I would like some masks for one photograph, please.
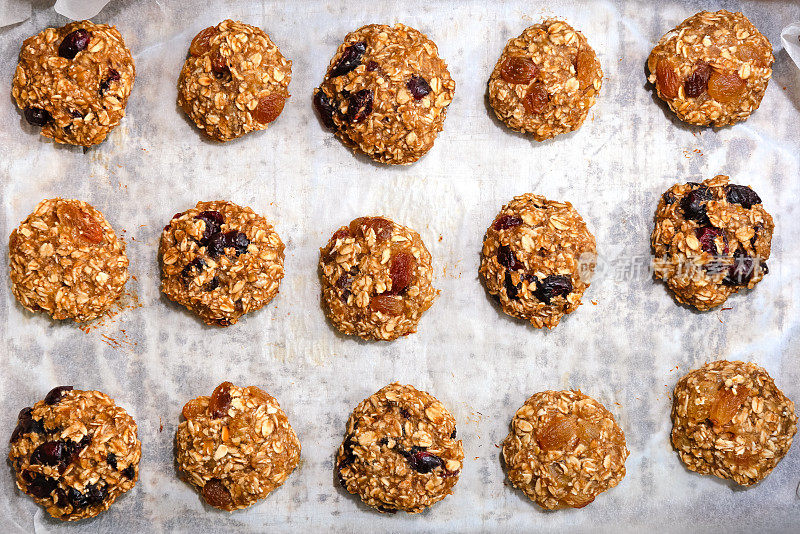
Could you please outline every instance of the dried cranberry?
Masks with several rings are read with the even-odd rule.
[[[365,120],[373,112],[373,104],[374,94],[371,89],[363,89],[350,95],[348,99],[348,106],[346,114],[346,118],[351,124],[359,123]]]
[[[115,454],[113,453],[109,453],[108,452],[106,462],[115,470],[117,470],[117,458]]]
[[[80,509],[101,504],[107,496],[107,490],[105,486],[100,486],[96,484],[88,484],[85,488],[85,492],[82,493],[75,488],[71,487],[68,490],[67,497],[71,505],[76,509]]]
[[[723,238],[724,248],[721,254],[727,254],[728,252],[727,240],[723,230],[710,226],[698,228],[695,231],[696,236],[700,242],[702,250],[710,254],[717,256],[718,254],[717,248],[714,240],[721,235]]]
[[[58,53],[63,58],[71,60],[81,51],[85,49],[88,46],[91,36],[90,32],[82,28],[73,31],[66,35],[59,46]]]
[[[32,125],[41,127],[45,126],[53,121],[53,117],[47,110],[33,107],[29,107],[24,110],[25,119]]]
[[[726,198],[729,203],[738,204],[742,206],[746,209],[751,209],[753,205],[762,203],[760,198],[750,187],[734,184],[726,185]]]
[[[506,245],[500,245],[498,249],[497,258],[499,264],[507,269],[514,270],[522,269],[524,266],[516,257],[514,253],[510,247]]]
[[[514,285],[512,277],[508,269],[505,273],[504,284],[508,298],[515,300],[519,298],[519,291],[521,288],[521,283]]]
[[[109,69],[107,77],[101,82],[99,87],[99,91],[101,95],[109,89],[111,83],[115,82],[120,80],[120,75],[118,71],[114,69]]]
[[[181,275],[187,285],[192,278],[201,272],[205,268],[206,264],[205,260],[201,257],[197,256],[182,269]]]
[[[313,103],[324,125],[331,130],[336,130],[337,128],[334,118],[337,110],[330,98],[320,89],[318,89],[314,96]]]
[[[129,465],[129,466],[121,471],[122,475],[131,480],[133,480],[135,476],[135,469],[134,465]]]
[[[69,391],[73,390],[73,386],[58,386],[50,391],[46,396],[44,400],[46,405],[53,405],[60,401],[63,396]]]
[[[199,243],[202,246],[206,245],[212,235],[220,232],[222,224],[224,224],[224,217],[219,211],[213,210],[205,210],[194,217],[205,222],[205,226],[202,237]]]
[[[353,43],[347,47],[345,49],[340,59],[331,70],[330,75],[331,78],[337,77],[349,73],[360,65],[362,56],[366,50],[366,43],[362,41]]]
[[[511,215],[503,215],[496,219],[493,224],[493,228],[498,231],[503,230],[520,225],[522,224],[523,220],[519,217]]]
[[[35,498],[46,498],[57,488],[58,480],[37,473],[28,475],[30,477],[27,487],[27,492]]]
[[[443,460],[439,457],[415,446],[406,452],[402,452],[412,469],[422,474],[426,474],[443,465]]]
[[[573,286],[570,277],[565,275],[549,275],[541,281],[537,281],[537,286],[534,295],[537,299],[546,304],[549,305],[552,299],[558,296],[566,297],[573,290]]]
[[[69,453],[63,441],[48,441],[38,446],[31,455],[30,460],[31,464],[54,466],[62,462]]]
[[[706,92],[710,76],[712,71],[710,65],[706,63],[702,63],[697,66],[692,74],[685,79],[684,84],[684,89],[687,97],[693,98],[697,97]]]
[[[726,275],[721,282],[728,286],[745,286],[750,282],[760,264],[761,268],[766,272],[766,263],[760,261],[748,255],[742,248],[738,248],[734,253],[733,258],[733,264],[730,266]]]
[[[217,257],[225,253],[225,248],[234,248],[236,256],[246,252],[250,242],[244,233],[234,230],[223,233],[219,232],[211,236],[208,245],[208,253],[213,257]]]
[[[708,219],[706,209],[706,202],[713,198],[711,192],[707,186],[702,185],[684,195],[680,202],[680,206],[686,219],[697,221],[704,225],[708,225]]]
[[[429,94],[432,89],[428,82],[420,75],[414,74],[410,78],[406,83],[406,86],[415,100],[420,100]]]
[[[42,434],[45,432],[44,425],[42,420],[36,420],[32,418],[32,410],[29,406],[21,410],[18,416],[18,422],[12,434],[10,442],[13,443],[28,433]]]

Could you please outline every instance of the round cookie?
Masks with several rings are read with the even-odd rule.
[[[415,332],[423,313],[430,308],[439,292],[432,286],[433,270],[430,254],[416,231],[381,217],[361,217],[338,229],[324,248],[320,249],[320,271],[323,306],[329,319],[338,330],[347,335],[355,335],[368,340],[391,340]]]
[[[616,486],[626,474],[625,463],[628,454],[624,434],[609,411],[600,403],[579,391],[541,391],[530,397],[516,413],[511,424],[511,431],[502,443],[502,453],[510,482],[525,493],[530,499],[546,509],[558,509],[567,507],[580,508],[589,504],[601,493]]]
[[[211,397],[202,396],[190,401],[183,407],[182,414],[185,420],[178,425],[177,435],[176,460],[183,477],[199,489],[206,503],[222,510],[232,511],[249,507],[283,484],[299,463],[301,445],[284,412],[274,398],[255,386],[241,388],[224,381],[214,391]]]
[[[533,194],[526,194],[516,197],[503,207],[485,234],[479,271],[489,293],[497,298],[504,312],[510,316],[528,321],[537,328],[554,328],[563,316],[574,311],[581,303],[581,298],[589,283],[596,259],[595,240],[581,217],[569,202],[555,202]]]
[[[322,83],[314,92],[314,104],[324,125],[334,131],[346,146],[364,153],[375,161],[390,164],[411,164],[431,150],[438,132],[442,131],[448,105],[453,99],[455,84],[444,61],[439,58],[437,46],[423,33],[402,24],[397,24],[393,27],[384,25],[368,25],[348,34],[334,56]]]
[[[72,386],[60,386],[49,392],[45,399],[21,411],[10,441],[9,460],[15,472],[16,484],[20,490],[30,496],[53,517],[61,520],[72,521],[93,517],[108,509],[118,497],[135,486],[138,476],[138,466],[141,456],[141,444],[137,436],[137,425],[123,408],[116,406],[112,399],[99,391],[75,391]]]
[[[578,129],[583,123],[602,85],[602,70],[596,55],[581,32],[575,30],[566,22],[549,18],[542,23],[528,27],[520,36],[508,41],[489,79],[489,102],[499,120],[513,130],[530,134],[539,142]]]
[[[763,480],[788,452],[797,429],[797,420],[794,405],[775,385],[773,380],[764,369],[752,363],[720,360],[705,365],[681,378],[674,390],[672,416],[673,423],[672,442],[680,457],[688,469],[703,474],[711,474],[747,487]]]
[[[12,96],[30,124],[41,127],[41,134],[58,142],[88,147],[102,142],[113,128],[117,126],[125,114],[125,109],[135,78],[134,61],[119,32],[115,27],[78,20],[60,28],[48,28],[24,41],[20,51],[18,63],[12,84]]]
[[[44,311],[56,319],[72,319],[76,321],[87,321],[103,315],[120,296],[129,277],[125,246],[101,213],[86,202],[56,198],[41,201],[33,212],[11,234],[9,242],[10,272],[13,294],[24,307],[33,312]]]
[[[667,103],[682,121],[695,125],[720,127],[744,120],[759,106],[768,84],[774,59],[770,42],[751,23],[743,14],[721,10],[716,12],[702,11],[690,17],[662,37],[648,58],[649,82],[654,84],[658,96]]]
[[[654,277],[663,279],[677,301],[703,311],[719,306],[732,294],[744,288],[751,289],[768,273],[766,261],[770,255],[770,245],[774,226],[772,218],[762,206],[760,197],[749,187],[728,183],[729,176],[719,175],[700,184],[692,182],[675,185],[662,195],[655,216],[655,224],[651,239],[654,256]]]
[[[208,325],[228,326],[237,322],[243,314],[260,309],[269,303],[278,292],[283,274],[284,246],[279,236],[265,218],[255,213],[248,207],[242,207],[227,201],[198,202],[196,207],[174,216],[162,233],[159,252],[162,266],[162,290],[167,297],[194,312]]]
[[[280,115],[289,96],[288,88],[291,78],[291,61],[285,58],[263,30],[237,21],[225,20],[217,25],[204,29],[193,39],[178,81],[178,104],[195,124],[213,139],[223,142],[237,138],[251,131],[264,129]]]
[[[461,440],[456,439],[455,419],[436,398],[411,386],[394,383],[383,388],[360,403],[348,418],[346,435],[336,455],[335,470],[341,484],[348,492],[358,495],[365,504],[382,512],[392,513],[400,510],[412,513],[418,513],[449,495],[458,480],[464,457]]]

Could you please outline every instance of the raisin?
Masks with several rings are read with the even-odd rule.
[[[718,391],[714,402],[711,406],[709,418],[715,426],[723,426],[728,424],[736,415],[748,397],[750,389],[743,385],[738,385],[734,394],[734,390],[723,387]]]
[[[729,203],[738,204],[742,206],[746,209],[751,209],[753,205],[762,203],[760,198],[750,187],[734,184],[730,184],[725,187],[726,198]]]
[[[30,407],[26,407],[19,412],[17,425],[12,433],[10,444],[15,442],[26,434],[30,433],[41,434],[45,433],[44,426],[42,420],[37,420],[32,418],[32,410]]]
[[[44,401],[46,405],[53,405],[60,401],[63,396],[69,391],[73,390],[73,386],[59,386],[52,389],[45,397]]]
[[[663,97],[670,99],[676,98],[681,84],[680,80],[673,63],[670,59],[662,57],[658,59],[656,66],[656,87]]]
[[[522,224],[523,220],[519,217],[511,215],[502,215],[496,219],[492,225],[494,229],[498,231],[503,230],[520,225]]]
[[[211,69],[216,79],[230,78],[231,74],[227,63],[225,58],[218,52],[213,55],[211,62]]]
[[[393,225],[390,220],[380,217],[362,217],[351,222],[349,228],[351,234],[356,235],[360,232],[365,238],[368,234],[368,230],[372,230],[378,243],[385,242],[391,235]]]
[[[117,458],[115,454],[111,452],[107,454],[106,462],[115,470],[117,470]]]
[[[675,196],[671,191],[667,191],[662,195],[665,205],[670,205],[672,204],[677,200]]]
[[[415,100],[420,100],[429,94],[432,90],[428,82],[421,75],[413,74],[406,83],[406,86]]]
[[[99,86],[99,92],[102,96],[110,87],[111,83],[119,81],[121,77],[119,72],[111,67],[108,71],[107,77],[103,80],[101,82]],[[79,111],[77,116],[73,114],[74,119],[75,118],[83,116]]]
[[[201,257],[197,255],[192,261],[185,265],[181,272],[181,275],[185,283],[188,285],[191,279],[198,274],[205,268],[206,264],[205,260]]]
[[[527,58],[518,56],[513,56],[506,59],[502,65],[500,71],[500,77],[509,84],[526,84],[532,81],[539,73],[539,69],[533,61]]]
[[[214,276],[204,287],[205,292],[206,291],[213,291],[219,287],[220,283],[218,276]]]
[[[256,121],[262,124],[268,124],[276,120],[283,110],[285,103],[285,95],[278,93],[270,93],[260,98],[258,104],[253,112],[253,116]]]
[[[52,122],[53,122],[53,117],[47,110],[34,107],[29,107],[24,110],[24,114],[25,118],[31,125],[43,127]]]
[[[549,275],[543,280],[537,282],[537,286],[534,295],[537,299],[546,304],[549,305],[552,299],[559,296],[566,297],[574,289],[570,277],[565,275]]]
[[[34,497],[42,499],[49,497],[52,492],[56,489],[58,483],[56,479],[45,476],[41,474],[35,474],[31,473],[29,476],[31,477],[27,486],[27,492]]]
[[[122,475],[129,479],[129,480],[133,480],[135,477],[136,473],[134,465],[129,465],[129,466],[121,471]]]
[[[379,312],[389,316],[396,316],[401,314],[403,310],[403,303],[402,299],[398,299],[388,293],[371,297],[369,303],[370,310],[374,312]]]
[[[60,464],[68,454],[69,452],[63,441],[47,441],[36,448],[31,455],[30,460],[30,464],[35,464],[53,466]]]
[[[519,298],[519,291],[521,288],[521,283],[515,284],[513,283],[513,279],[511,275],[509,270],[506,270],[504,280],[504,284],[508,298],[515,300]]]
[[[379,65],[376,61],[371,60],[367,62],[366,66],[366,70],[369,72],[373,72],[379,69]]]
[[[413,255],[407,252],[399,252],[391,259],[390,272],[390,276],[392,281],[391,294],[397,295],[407,289],[412,280],[412,276],[416,266],[416,261]]]
[[[538,82],[531,85],[522,101],[524,109],[530,114],[542,114],[547,108],[550,98],[550,97],[543,83]]]
[[[763,55],[759,50],[757,46],[746,42],[736,45],[736,57],[742,61],[755,63],[758,66],[764,66]]]
[[[350,465],[355,461],[356,457],[353,451],[355,444],[351,436],[347,436],[342,446],[343,453],[342,457],[339,461],[337,467],[339,469],[346,467]],[[344,483],[341,485],[346,486]]]
[[[684,88],[686,96],[691,98],[695,98],[706,92],[711,72],[711,66],[707,63],[700,63],[695,69],[693,73],[687,77],[684,83]]]
[[[516,257],[514,253],[510,247],[506,245],[499,245],[497,255],[497,260],[499,264],[507,269],[514,270],[522,269],[524,266]]]
[[[225,508],[229,507],[233,504],[233,500],[230,491],[220,479],[216,478],[212,478],[206,482],[202,489],[202,495],[205,501],[210,505],[219,508]]]
[[[88,45],[92,34],[86,30],[81,28],[73,31],[66,35],[59,46],[58,55],[63,58],[71,60],[81,51],[85,49]]]
[[[558,414],[551,418],[547,424],[536,431],[536,441],[540,448],[545,451],[570,451],[577,445],[578,439],[577,417]]]
[[[359,123],[365,120],[373,112],[373,104],[374,94],[371,89],[363,89],[349,95],[348,106],[345,116],[348,121],[353,124]]]
[[[202,237],[199,242],[200,246],[204,246],[208,244],[209,240],[213,234],[220,232],[222,224],[224,224],[224,217],[219,211],[213,210],[205,210],[194,217],[205,222],[205,226]]]
[[[220,384],[214,391],[209,401],[208,409],[213,419],[221,418],[227,416],[231,403],[230,389],[234,385],[227,381]]]
[[[580,88],[585,88],[592,84],[595,73],[595,54],[589,48],[581,47],[578,51],[575,60],[574,65],[576,72],[576,76],[579,82]]]
[[[348,73],[355,69],[360,65],[362,56],[366,50],[366,43],[362,41],[353,43],[347,47],[345,49],[339,60],[331,70],[330,75],[331,78],[337,77]]]
[[[217,33],[217,29],[213,26],[204,29],[195,36],[190,45],[189,52],[192,56],[199,56],[209,51],[210,49],[210,41]]]
[[[56,208],[57,216],[61,224],[71,230],[75,240],[80,239],[91,244],[99,244],[103,239],[103,231],[102,227],[92,214],[86,212],[75,204],[70,202],[60,202]]]
[[[426,451],[421,450],[415,446],[410,451],[402,453],[406,458],[411,468],[422,474],[426,474],[431,472],[435,469],[442,466],[444,462],[440,457]]]
[[[719,73],[715,71],[710,76],[707,89],[709,96],[718,102],[725,103],[735,102],[739,100],[745,92],[747,85],[745,81],[740,78],[736,72],[724,73]]]
[[[70,503],[74,508],[79,509],[102,504],[107,495],[107,491],[105,486],[99,486],[96,484],[88,484],[85,488],[85,492],[82,493],[75,488],[71,487],[68,489],[67,496]]]
[[[316,93],[314,94],[313,103],[325,127],[332,130],[338,129],[334,120],[334,116],[338,111],[331,100],[321,89],[317,89]]]
[[[716,238],[721,236],[723,239],[723,249],[721,254],[727,254],[728,252],[727,239],[722,230],[711,226],[697,228],[694,233],[700,242],[703,251],[716,256],[720,254],[717,249]]]
[[[758,261],[746,253],[742,248],[738,248],[734,253],[733,258],[733,264],[730,266],[726,275],[721,282],[728,286],[744,286],[748,284],[754,275],[758,266]],[[762,269],[766,272],[766,264],[761,262]]]
[[[684,195],[680,202],[680,206],[686,219],[697,221],[704,225],[709,224],[706,209],[706,202],[712,199],[712,194],[707,186],[702,185]]]
[[[226,248],[233,248],[237,257],[246,252],[250,242],[245,234],[236,230],[231,230],[224,233],[220,232],[211,236],[208,246],[208,252],[210,256],[217,257],[224,254]]]
[[[205,414],[207,410],[207,406],[198,399],[192,399],[183,406],[182,412],[182,416],[187,420],[193,419],[200,415]]]

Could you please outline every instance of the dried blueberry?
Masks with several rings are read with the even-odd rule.
[[[507,270],[505,273],[504,284],[508,298],[515,300],[519,298],[519,291],[521,288],[521,283],[517,284],[514,284],[510,271]]]
[[[429,94],[432,90],[429,84],[422,76],[415,74],[406,82],[406,86],[415,100],[420,100]]]
[[[47,110],[33,107],[29,107],[24,110],[25,119],[32,125],[41,127],[45,126],[53,121],[53,117]]]
[[[45,404],[49,405],[53,405],[60,401],[63,396],[69,391],[73,390],[73,386],[58,386],[50,391],[46,396],[44,400]]]
[[[101,95],[107,91],[112,83],[120,80],[120,73],[114,68],[109,69],[107,77],[101,81],[99,88],[99,92]]]
[[[508,245],[501,245],[498,247],[497,258],[499,264],[507,269],[514,270],[522,269],[524,266],[516,257],[514,253]]]
[[[341,57],[334,67],[331,69],[330,76],[332,78],[346,74],[357,68],[366,49],[366,43],[362,41],[356,42],[346,47]]]
[[[331,130],[336,130],[337,127],[333,117],[336,114],[337,110],[330,98],[320,89],[318,89],[314,96],[313,103],[324,125]]]
[[[364,121],[373,112],[373,104],[374,94],[371,89],[363,89],[349,95],[346,116],[347,121],[354,124]]]
[[[87,47],[91,37],[91,33],[86,30],[81,28],[73,31],[66,35],[59,46],[58,53],[61,57],[71,60],[81,51]]]
[[[220,212],[213,210],[207,210],[200,213],[194,217],[205,222],[205,226],[201,240],[199,242],[200,246],[207,245],[212,235],[220,232],[221,227],[224,223],[224,217]]]
[[[511,215],[503,215],[494,221],[493,228],[498,231],[503,230],[520,225],[522,224],[523,220],[519,217]]]
[[[36,448],[31,455],[30,460],[31,464],[54,466],[64,461],[68,457],[70,452],[63,441],[47,441]]]
[[[729,203],[738,204],[742,206],[746,209],[751,209],[753,205],[762,203],[760,198],[750,187],[734,184],[726,185],[726,198]]]
[[[697,221],[704,225],[709,225],[706,209],[706,202],[712,199],[711,191],[705,186],[702,185],[684,195],[680,202],[680,206],[686,219]]]
[[[47,498],[57,487],[58,483],[56,479],[45,476],[41,474],[34,474],[30,472],[26,472],[28,485],[27,486],[27,492],[35,498]]]
[[[548,305],[550,304],[552,299],[558,296],[566,297],[573,290],[573,286],[570,277],[565,275],[550,275],[540,281],[537,280],[537,286],[534,295],[540,301]]]

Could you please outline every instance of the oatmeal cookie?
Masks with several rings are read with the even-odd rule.
[[[125,109],[135,78],[134,61],[119,32],[115,27],[78,20],[60,28],[48,28],[24,41],[20,51],[18,63],[12,84],[12,96],[30,124],[41,127],[41,134],[58,142],[87,147],[101,143],[125,115]]]
[[[178,104],[200,129],[213,139],[223,142],[237,138],[251,131],[264,129],[280,115],[289,96],[288,88],[291,78],[291,61],[286,59],[264,31],[259,28],[235,21],[225,20],[216,26],[208,27],[197,34],[191,43],[188,56],[181,71],[178,83]]]
[[[485,234],[479,271],[489,293],[497,298],[504,312],[513,317],[529,321],[536,328],[554,328],[563,316],[576,310],[586,289],[595,265],[596,253],[595,240],[581,217],[569,202],[555,202],[533,194],[518,196],[503,207]]]
[[[332,60],[322,84],[314,92],[313,102],[325,126],[333,130],[346,146],[364,153],[375,161],[390,164],[409,164],[415,162],[431,149],[438,133],[442,130],[448,106],[453,99],[455,84],[444,61],[439,58],[437,46],[423,33],[402,24],[397,24],[393,27],[384,25],[368,25],[348,34]]]
[[[228,512],[249,507],[282,485],[299,463],[301,445],[284,412],[274,398],[255,386],[241,388],[224,381],[214,391],[211,397],[202,396],[187,402],[182,411],[184,420],[178,425],[176,454],[177,464],[184,478],[199,489],[205,503]]]
[[[75,391],[72,386],[60,386],[49,392],[44,400],[22,409],[10,440],[9,460],[15,472],[16,483],[19,489],[30,496],[53,517],[65,521],[73,521],[93,517],[108,509],[118,497],[135,486],[138,476],[138,466],[141,456],[141,444],[137,436],[137,425],[128,413],[105,394],[98,391]]]
[[[720,127],[744,120],[758,108],[766,90],[774,60],[771,44],[751,23],[743,14],[721,10],[716,12],[703,11],[694,15],[663,36],[648,58],[649,82],[654,84],[658,96],[668,104],[681,120],[695,125]]]
[[[772,218],[762,206],[760,197],[749,187],[728,183],[729,176],[719,175],[700,184],[692,182],[674,185],[662,195],[655,216],[655,225],[651,238],[654,255],[654,276],[665,281],[677,301],[703,311],[719,306],[732,294],[744,288],[751,289],[768,273],[766,261],[770,255],[770,246],[774,226]]]
[[[320,249],[320,272],[322,288],[322,300],[327,316],[336,328],[346,335],[355,335],[368,340],[391,340],[415,332],[423,313],[430,308],[439,292],[432,285],[433,270],[431,256],[417,232],[381,217],[361,217],[338,229],[324,248]]]
[[[673,425],[672,443],[688,469],[703,474],[711,474],[747,487],[766,478],[790,449],[797,428],[797,420],[794,405],[776,386],[773,380],[764,369],[752,363],[720,360],[706,365],[685,375],[675,387],[672,414]]]
[[[208,325],[228,326],[237,322],[243,314],[260,309],[271,301],[278,292],[283,275],[284,245],[273,227],[261,216],[248,207],[242,207],[227,201],[198,202],[195,208],[176,214],[163,231],[159,250],[162,267],[162,290],[167,297],[194,312]]]
[[[511,129],[530,134],[539,142],[577,129],[582,125],[600,90],[603,76],[599,60],[582,33],[575,30],[566,22],[554,19],[548,19],[542,23],[530,26],[518,37],[509,40],[498,61],[489,79],[489,101],[497,117]]]
[[[511,431],[502,443],[502,453],[510,482],[525,493],[532,501],[547,509],[558,509],[568,507],[580,508],[589,504],[601,493],[616,486],[626,474],[625,463],[628,456],[624,434],[611,413],[600,403],[578,390],[539,392],[530,397],[516,413],[511,424]]]
[[[13,294],[24,307],[33,312],[44,311],[56,319],[72,319],[76,321],[87,321],[104,314],[121,295],[129,276],[125,246],[101,213],[86,202],[56,198],[42,201],[11,235],[9,241],[10,273]]]
[[[436,398],[411,386],[394,383],[383,388],[360,403],[348,418],[346,435],[336,455],[335,470],[341,484],[348,492],[358,495],[365,504],[382,512],[392,513],[400,510],[412,513],[418,513],[449,495],[457,482],[464,458],[461,440],[456,439],[455,419]]]

